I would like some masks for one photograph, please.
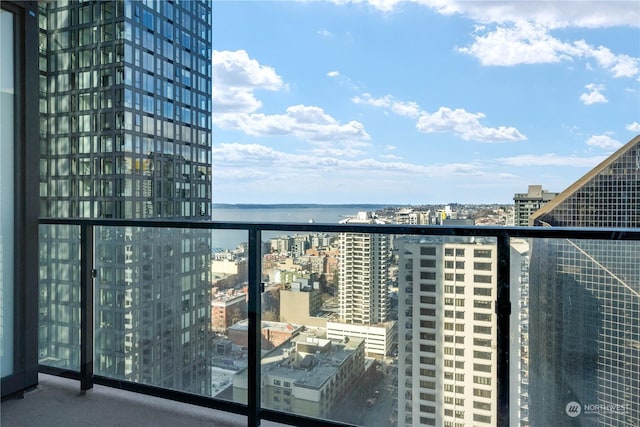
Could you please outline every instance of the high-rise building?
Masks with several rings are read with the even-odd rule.
[[[339,314],[342,322],[369,325],[384,322],[388,318],[390,305],[389,291],[390,237],[384,234],[352,233],[340,233],[339,240]],[[343,220],[342,223],[372,224],[377,222],[369,212],[359,212],[356,217]]]
[[[398,366],[398,426],[428,425],[439,426],[495,425],[497,408],[496,377],[496,320],[493,303],[496,297],[496,284],[497,248],[494,240],[481,238],[403,237],[395,240],[398,256],[399,279],[398,340],[399,353]]]
[[[212,94],[211,4],[207,1],[178,2],[111,0],[107,1],[49,1],[40,3],[40,77],[41,216],[51,217],[140,219],[210,219],[211,197],[211,122]],[[211,249],[210,235],[203,231],[129,227],[97,227],[95,238],[95,372],[103,375],[204,394],[211,388],[206,378],[208,333],[210,329],[209,264]],[[50,226],[42,228],[41,295],[48,305],[41,305],[40,356],[44,363],[75,367],[79,362],[78,303],[79,247],[77,228]]]
[[[640,419],[640,268],[640,247],[637,242],[570,239],[537,239],[532,242],[529,297],[530,383],[530,420],[532,425],[591,425],[612,426],[635,425]],[[640,227],[640,136],[637,136],[573,184],[533,215],[533,225],[553,227],[612,227],[635,228]]]
[[[515,205],[514,212],[514,224],[517,226],[526,226],[530,225],[529,222],[531,216],[546,203],[548,202],[558,195],[558,193],[544,191],[541,185],[529,185],[527,193],[515,193],[514,198]]]

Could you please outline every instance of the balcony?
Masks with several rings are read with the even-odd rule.
[[[472,388],[483,401],[479,410],[492,412],[487,425],[503,426],[531,419],[527,411],[535,406],[536,385],[527,370],[534,348],[551,344],[537,334],[511,310],[519,305],[510,295],[522,294],[517,276],[522,263],[509,249],[513,239],[527,239],[533,248],[544,248],[543,258],[551,248],[566,257],[567,250],[577,248],[578,254],[602,253],[600,243],[621,249],[640,240],[640,230],[480,227],[434,227],[399,225],[320,224],[40,219],[40,310],[50,314],[40,320],[40,385],[38,391],[25,394],[25,399],[3,403],[2,421],[12,425],[44,425],[39,416],[46,412],[27,409],[55,406],[66,410],[52,413],[72,423],[85,417],[89,425],[108,419],[117,426],[121,419],[145,420],[149,409],[160,407],[168,425],[274,425],[269,423],[330,426],[347,425],[386,426],[416,418],[400,410],[399,422],[387,418],[401,407],[420,407],[419,393],[409,387],[436,375],[457,373],[450,386]],[[458,310],[473,310],[474,300],[491,302],[495,310],[491,321],[456,330],[419,314],[422,303],[433,307],[433,294],[444,297],[445,289],[421,289],[421,283],[399,286],[400,293],[417,293],[416,299],[398,298],[400,312],[410,311],[420,328],[394,324],[400,353],[365,354],[365,338],[344,335],[338,339],[323,337],[311,323],[284,338],[273,338],[296,326],[267,330],[264,321],[273,309],[262,265],[262,235],[279,232],[390,234],[419,260],[420,248],[426,245],[466,244],[494,253],[495,286],[474,295],[474,283],[464,283]],[[213,240],[228,233],[238,234],[247,243],[247,271],[235,280],[247,284],[246,310],[242,326],[228,328],[225,335],[212,333],[210,313],[198,306],[195,296],[203,282],[208,287],[212,278],[191,275],[209,254]],[[575,289],[565,296],[568,307],[564,319],[572,325],[584,320],[598,330],[597,305],[589,291],[578,299]],[[470,347],[456,362],[433,356],[433,350],[410,354],[421,332],[437,332],[436,355],[453,342]],[[149,267],[148,278],[126,279],[113,264],[95,256],[99,250],[110,254],[110,261],[126,248],[132,254],[126,268]],[[596,341],[577,341],[585,346],[568,356],[572,364],[588,368]],[[638,411],[637,404],[631,402],[617,414],[632,419]],[[540,312],[539,292],[526,289],[530,305]],[[154,255],[136,260],[130,245],[148,245],[143,253]],[[126,322],[117,317],[118,300],[128,309]],[[529,345],[522,349],[521,329],[528,330]],[[183,281],[163,280],[180,271]],[[443,420],[443,408],[437,408],[433,420]],[[173,256],[162,255],[169,245],[174,247]],[[592,278],[594,267],[582,266]],[[100,240],[104,235],[128,238]],[[587,370],[580,375],[589,379],[592,372]],[[421,300],[426,301],[414,306],[407,303]],[[295,403],[305,395],[305,405]],[[144,311],[151,324],[142,320]],[[233,334],[243,337],[240,345]],[[100,419],[97,414],[113,414]]]
[[[40,373],[38,389],[25,393],[25,398],[9,400],[2,403],[1,424],[14,427],[83,425],[84,426],[116,426],[129,425],[162,427],[213,426],[239,427],[248,425],[245,416],[181,402],[174,401],[104,386],[95,386],[89,393],[83,394],[78,393],[77,381]],[[261,425],[276,427],[282,424],[264,421]]]

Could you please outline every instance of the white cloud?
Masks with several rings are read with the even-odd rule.
[[[329,31],[328,30],[323,28],[317,31],[317,34],[323,37],[329,37],[333,36],[333,33]]]
[[[342,124],[326,113],[321,107],[297,105],[288,107],[285,114],[277,115],[267,115],[260,113],[221,114],[213,116],[214,124],[223,129],[232,130],[240,130],[249,135],[262,137],[269,136],[294,136],[311,142],[316,141],[348,142],[350,144],[366,144],[370,137],[361,122],[353,121]]]
[[[303,154],[281,152],[269,147],[257,144],[223,143],[213,147],[214,169],[219,176],[225,176],[226,170],[234,170],[240,167],[248,169],[257,168],[261,169],[270,168],[272,174],[277,174],[281,168],[299,170],[303,175],[320,169],[323,173],[331,172],[340,173],[359,171],[371,177],[371,173],[380,172],[392,172],[400,175],[411,176],[431,176],[476,175],[484,174],[481,167],[475,164],[461,163],[422,165],[397,161],[382,161],[370,158],[346,159],[341,156],[319,155],[312,152]]]
[[[590,157],[568,156],[563,156],[552,153],[548,153],[546,154],[539,154],[521,155],[496,159],[499,160],[498,161],[510,166],[515,166],[519,167],[526,166],[559,166],[592,168],[604,160],[608,156],[594,156]]]
[[[539,64],[582,59],[594,59],[600,67],[608,71],[615,77],[634,77],[640,73],[639,67],[640,59],[624,54],[614,54],[609,48],[602,46],[591,46],[583,40],[573,42],[560,40],[552,36],[550,32],[557,29],[574,28],[603,28],[621,26],[640,27],[640,8],[635,0],[590,1],[585,0],[567,1],[501,1],[437,0],[334,0],[335,3],[343,4],[347,3],[366,4],[385,13],[398,9],[402,4],[415,3],[428,7],[443,15],[463,15],[483,25],[475,25],[475,33],[471,45],[459,48],[460,52],[474,56],[485,66],[511,66],[523,64]]]
[[[586,93],[582,93],[579,99],[586,105],[591,105],[597,103],[607,103],[608,101],[606,97],[601,93],[605,89],[604,85],[588,84],[584,87],[589,91]]]
[[[579,55],[588,58],[595,59],[600,67],[610,72],[614,78],[625,77],[635,77],[639,72],[639,67],[640,59],[623,54],[616,55],[609,49],[603,46],[595,47],[588,44],[585,41],[581,40],[574,43],[574,45],[578,50]]]
[[[397,147],[393,145],[388,145],[384,148],[387,150],[392,151],[396,149]]]
[[[397,115],[417,119],[416,127],[419,131],[424,133],[447,132],[452,133],[463,139],[490,143],[497,142],[526,140],[526,136],[520,133],[516,128],[501,126],[497,128],[486,127],[481,125],[480,120],[486,116],[482,113],[470,113],[461,108],[453,110],[447,107],[441,107],[436,113],[431,113],[421,110],[419,105],[414,102],[405,102],[396,100],[392,95],[386,95],[377,99],[367,92],[360,96],[356,96],[351,99],[353,103],[368,105],[379,108],[387,108]]]
[[[640,122],[639,124],[636,120],[632,123],[627,125],[626,128],[628,130],[634,132],[640,132]]]
[[[272,67],[266,66],[251,58],[245,50],[237,51],[215,51],[213,55],[214,91],[213,123],[221,129],[238,130],[253,136],[294,136],[310,142],[321,141],[349,145],[345,147],[324,146],[326,150],[339,150],[344,155],[354,155],[353,146],[366,145],[370,138],[361,122],[353,121],[342,124],[326,113],[320,107],[299,105],[288,107],[285,114],[269,115],[255,112],[263,106],[254,94],[255,90],[269,90],[274,91],[286,89],[286,85]],[[327,76],[342,78],[338,71],[330,71]]]
[[[278,91],[286,88],[281,78],[273,68],[262,65],[256,60],[249,57],[248,53],[242,49],[237,51],[214,51],[212,57],[214,82],[213,87],[213,110],[215,114],[220,113],[241,112],[245,113],[257,111],[263,104],[255,97],[254,90],[263,90]]]
[[[483,66],[510,66],[524,64],[554,63],[570,59],[570,54],[577,54],[577,49],[550,36],[545,27],[527,22],[521,21],[510,27],[499,27],[492,31],[481,30],[474,37],[473,43],[469,47],[458,48],[460,52],[476,57]]]
[[[351,99],[353,103],[358,104],[363,104],[370,105],[376,107],[388,107],[391,105],[391,101],[392,97],[389,95],[379,98],[373,98],[369,93],[365,93],[361,96],[355,96]]]
[[[499,1],[439,0],[332,0],[336,4],[367,4],[376,9],[386,13],[391,12],[408,3],[419,4],[430,8],[443,15],[459,14],[470,18],[482,23],[497,23],[514,22],[520,20],[527,20],[539,23],[551,28],[564,28],[568,27],[589,28],[599,28],[615,26],[629,26],[636,27],[640,26],[640,11],[635,0],[590,1],[584,0],[566,1]]]
[[[483,66],[513,66],[523,64],[538,64],[555,63],[563,61],[571,62],[581,59],[593,59],[599,67],[608,71],[614,78],[625,77],[633,77],[639,73],[639,66],[640,60],[625,54],[615,54],[609,49],[603,46],[595,47],[582,40],[572,43],[564,42],[552,36],[547,26],[524,21],[519,21],[507,26],[499,26],[491,32],[484,27],[478,27],[474,36],[471,45],[457,49],[458,51],[472,56],[478,59]],[[590,69],[590,63],[585,64]]]
[[[586,142],[587,145],[593,147],[598,147],[603,149],[610,150],[620,148],[623,144],[616,140],[605,134],[606,135],[595,135],[590,137]]]
[[[427,133],[442,132],[450,132],[466,140],[471,140],[483,142],[490,142],[517,141],[525,140],[526,136],[520,133],[516,128],[501,126],[497,128],[486,127],[481,125],[480,120],[486,116],[482,113],[471,113],[461,109],[452,110],[446,107],[441,107],[438,111],[432,114],[423,112],[418,120],[416,126],[419,131]]]
[[[370,93],[365,93],[360,96],[356,96],[351,99],[353,103],[369,105],[374,107],[383,108],[390,108],[392,112],[398,115],[411,118],[417,118],[420,113],[420,109],[418,104],[414,102],[404,102],[396,100],[390,94],[380,98],[373,98]]]

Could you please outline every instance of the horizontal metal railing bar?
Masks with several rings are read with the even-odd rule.
[[[353,427],[353,424],[346,423],[338,421],[317,418],[313,418],[286,412],[277,411],[263,408],[260,413],[262,418],[260,419],[294,426],[317,427]]]
[[[69,369],[62,368],[39,364],[38,366],[38,370],[40,373],[52,375],[74,380],[81,380],[81,375],[79,370],[77,371]]]
[[[382,224],[343,224],[321,223],[253,222],[177,220],[159,220],[155,219],[143,220],[111,219],[47,218],[39,218],[39,224],[68,225],[81,225],[127,227],[149,227],[247,231],[252,230],[272,231],[327,232],[335,233],[346,232],[404,235],[437,236],[461,236],[494,237],[505,233],[511,238],[558,238],[604,240],[640,240],[640,228],[594,228],[572,227],[526,227],[504,226],[469,226]]]

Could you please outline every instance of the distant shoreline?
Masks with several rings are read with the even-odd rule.
[[[361,208],[369,210],[373,210],[391,207],[400,207],[405,205],[368,204],[237,204],[213,203],[213,209],[280,209],[293,208],[297,209],[312,208]]]

